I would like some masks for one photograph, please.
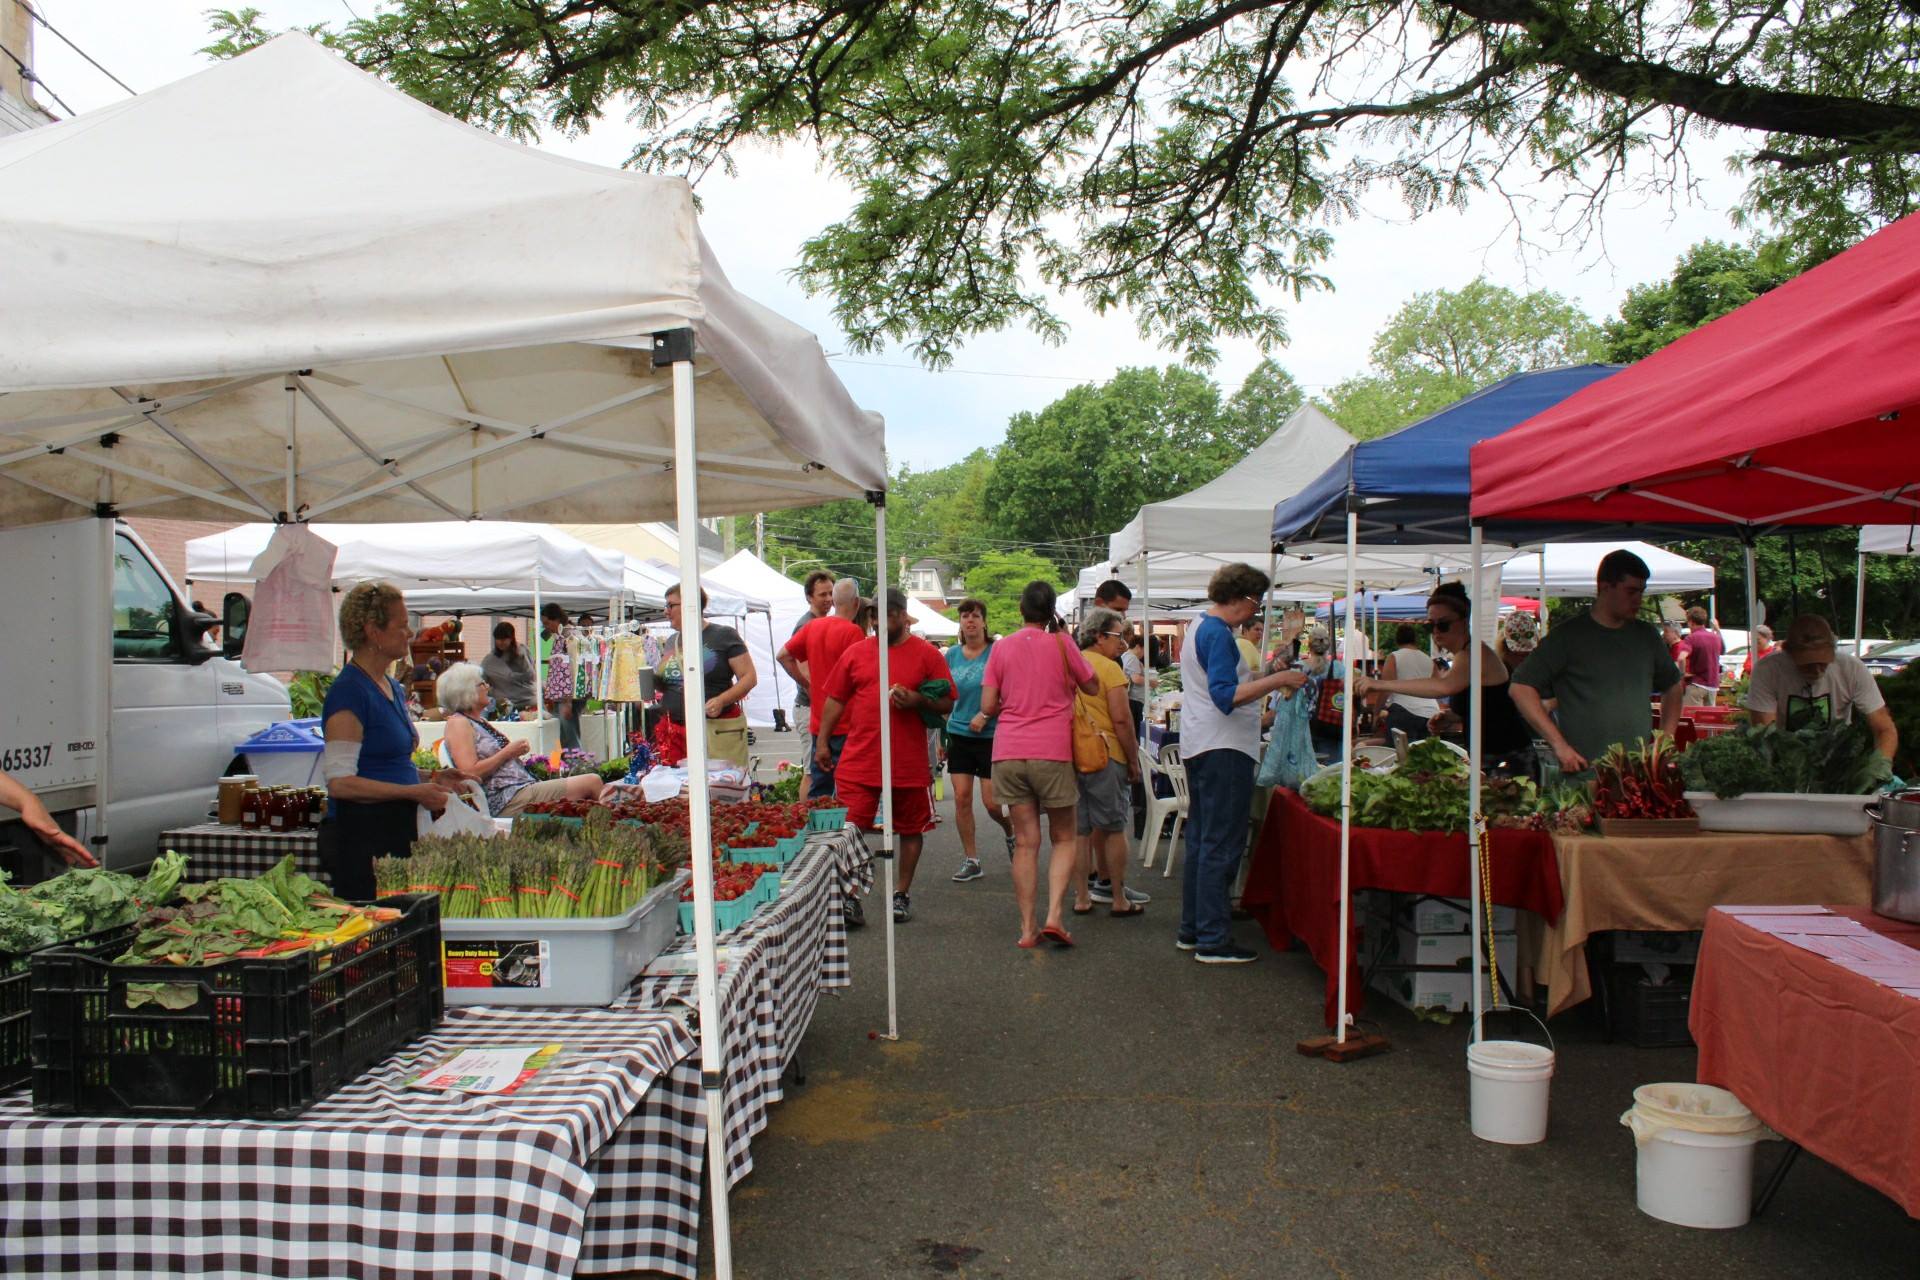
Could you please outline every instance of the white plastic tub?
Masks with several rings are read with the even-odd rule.
[[[1472,1133],[1483,1140],[1510,1145],[1526,1145],[1543,1141],[1547,1132],[1551,1080],[1556,1056],[1552,1048],[1521,1041],[1483,1040],[1469,1045],[1467,1051],[1470,1080],[1470,1120]]]
[[[1876,797],[1872,795],[1839,795],[1819,793],[1752,793],[1721,800],[1708,791],[1689,791],[1684,794],[1699,817],[1701,830],[1854,836],[1866,834],[1870,820],[1866,810]]]
[[[1635,1105],[1621,1119],[1636,1134],[1636,1200],[1639,1210],[1658,1220],[1699,1229],[1728,1229],[1745,1225],[1750,1217],[1754,1145],[1768,1133],[1734,1094],[1716,1087],[1689,1083],[1661,1083],[1641,1086],[1634,1093]]]
[[[622,916],[584,919],[441,919],[447,1005],[608,1006],[620,999],[632,981],[675,939],[678,925],[678,901],[689,874],[685,870],[652,890]]]

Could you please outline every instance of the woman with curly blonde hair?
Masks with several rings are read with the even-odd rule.
[[[375,894],[371,862],[381,856],[407,856],[417,833],[419,808],[441,813],[460,775],[449,770],[423,782],[411,756],[419,744],[401,684],[386,673],[394,662],[410,658],[411,629],[402,592],[386,582],[365,582],[344,594],[338,614],[340,633],[349,657],[328,691],[323,708],[324,745],[320,764],[331,801],[319,834],[319,853],[336,893],[349,900],[370,900]]]

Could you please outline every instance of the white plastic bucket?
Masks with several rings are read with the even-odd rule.
[[[1754,1145],[1768,1133],[1733,1093],[1715,1087],[1684,1082],[1643,1085],[1634,1091],[1635,1105],[1621,1120],[1635,1132],[1637,1147],[1637,1204],[1641,1211],[1659,1220],[1683,1226],[1707,1229],[1729,1229],[1747,1224],[1750,1213]]]
[[[1472,1133],[1485,1141],[1522,1146],[1543,1141],[1547,1132],[1550,1084],[1556,1055],[1551,1048],[1522,1041],[1484,1040],[1468,1045],[1467,1053],[1470,1078],[1470,1120]]]
[[[1723,1229],[1745,1226],[1750,1216],[1754,1147],[1762,1134],[1758,1128],[1744,1133],[1720,1134],[1671,1129],[1662,1131],[1638,1148],[1636,1202],[1641,1211],[1661,1221],[1692,1228]]]

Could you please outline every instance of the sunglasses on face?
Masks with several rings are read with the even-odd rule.
[[[1463,620],[1457,618],[1444,618],[1430,623],[1431,629],[1437,633],[1450,631]]]

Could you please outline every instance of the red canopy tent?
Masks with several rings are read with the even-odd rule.
[[[1517,523],[1732,524],[1748,536],[1781,525],[1908,524],[1920,514],[1920,214],[1889,226],[1848,251],[1471,450],[1471,517],[1491,528]]]

